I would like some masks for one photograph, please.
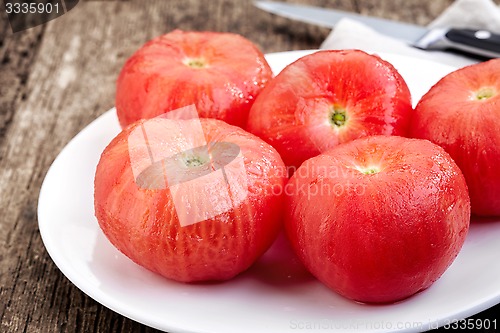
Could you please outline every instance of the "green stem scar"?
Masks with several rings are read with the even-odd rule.
[[[207,63],[206,63],[205,59],[201,58],[188,58],[183,61],[183,63],[186,65],[192,68],[203,68],[207,67]]]
[[[184,162],[187,167],[195,167],[200,166],[206,163],[206,161],[204,161],[200,158],[196,157],[189,157],[185,159]]]
[[[473,93],[473,99],[482,100],[484,100],[492,97],[495,96],[496,92],[495,91],[492,87],[484,87]]]
[[[180,160],[185,167],[190,168],[196,168],[204,165],[210,162],[211,158],[210,159],[210,154],[207,146],[200,146],[184,152],[180,154]]]
[[[366,169],[366,170],[362,172],[365,174],[374,174],[378,172],[378,170],[374,168],[368,168],[370,169]]]
[[[374,174],[380,172],[380,168],[376,166],[370,166],[368,167],[357,167],[356,169],[360,172],[367,175]]]
[[[344,126],[347,120],[346,110],[341,107],[335,105],[330,107],[330,111],[329,120],[332,125],[339,127]]]

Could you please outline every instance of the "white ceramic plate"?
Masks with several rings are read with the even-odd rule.
[[[500,302],[500,220],[472,224],[470,231],[463,249],[451,267],[431,288],[397,304],[378,306],[358,304],[338,296],[311,277],[288,251],[282,238],[248,271],[226,283],[189,285],[169,281],[136,265],[114,248],[101,233],[93,212],[93,180],[96,165],[103,149],[120,130],[114,110],[110,110],[83,130],[64,148],[48,171],[41,190],[38,209],[39,227],[46,248],[55,263],[71,282],[88,295],[109,308],[131,319],[162,330],[176,332],[251,333],[344,330],[369,331],[422,331],[442,325],[453,319],[459,319],[475,314]],[[388,54],[381,56],[393,63],[407,81],[413,94],[414,103],[440,78],[454,68],[426,61]],[[287,64],[310,51],[271,54],[266,56],[276,73]]]

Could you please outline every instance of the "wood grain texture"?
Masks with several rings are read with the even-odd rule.
[[[195,0],[133,0],[127,1],[82,1],[76,8],[59,18],[44,25],[14,34],[11,31],[4,12],[0,13],[0,296],[0,332],[155,332],[155,330],[123,317],[93,301],[68,281],[52,262],[43,246],[38,229],[36,211],[40,186],[50,165],[66,143],[88,124],[114,105],[115,80],[124,61],[147,40],[174,29],[228,31],[241,34],[257,44],[265,52],[271,52],[317,48],[328,34],[329,30],[267,14],[255,8],[249,0],[236,1],[226,0],[201,1]],[[335,8],[426,25],[450,4],[452,0],[302,0],[288,1]],[[499,306],[482,315],[492,317]]]

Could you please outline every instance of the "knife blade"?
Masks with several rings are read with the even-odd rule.
[[[412,46],[426,50],[446,50],[450,49],[476,56],[487,58],[496,58],[500,57],[500,35],[487,30],[461,29],[456,28],[442,29],[428,29],[421,26],[353,13],[344,11],[297,4],[286,3],[270,1],[256,1],[255,6],[263,10],[283,17],[329,28],[333,28],[340,19],[345,18],[356,20],[372,28],[380,33],[399,39]]]

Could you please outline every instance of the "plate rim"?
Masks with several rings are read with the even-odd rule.
[[[48,233],[49,228],[47,222],[41,221],[45,219],[45,208],[43,205],[47,197],[46,193],[49,182],[62,158],[78,141],[88,133],[99,127],[101,122],[110,121],[114,121],[119,122],[116,118],[116,110],[114,107],[99,116],[77,133],[63,148],[57,155],[51,164],[46,173],[40,189],[37,205],[37,222],[41,238],[45,248],[53,262],[63,275],[77,288],[95,301],[117,313],[137,322],[156,329],[180,332],[195,332],[175,324],[166,324],[164,321],[156,319],[152,316],[148,317],[138,316],[136,312],[120,305],[124,302],[117,301],[115,297],[104,292],[90,288],[88,284],[84,284],[74,275],[72,271],[61,267],[65,267],[62,257],[57,254],[56,247],[51,241],[51,237]],[[485,301],[480,302],[471,307],[463,308],[458,314],[462,319],[476,314],[495,305],[500,303],[500,289],[497,294]],[[303,55],[322,50],[297,50],[291,51],[269,53],[265,57],[279,57],[285,55]],[[437,319],[435,322],[442,326],[450,316],[457,316],[457,311],[444,318]],[[418,59],[419,61],[436,64],[454,69],[455,67],[423,59]],[[383,55],[388,55],[401,58],[416,59],[412,57],[390,53],[383,53]],[[404,329],[397,332],[411,331],[415,331],[415,329]],[[175,317],[170,317],[169,322],[175,321]]]

